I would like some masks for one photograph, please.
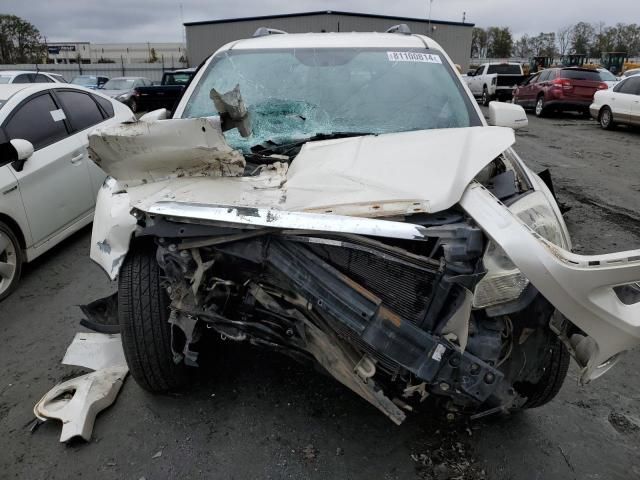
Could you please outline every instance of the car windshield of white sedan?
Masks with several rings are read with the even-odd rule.
[[[235,129],[224,133],[230,145],[246,152],[253,146],[268,141],[279,143],[324,134],[359,132],[368,133],[386,133],[428,129],[479,126],[481,122],[462,86],[443,56],[434,50],[360,49],[289,49],[277,50],[227,51],[215,58],[207,68],[189,99],[182,116],[190,118],[218,115],[209,94],[213,87],[220,93],[230,92],[237,84],[251,117],[253,135],[243,139]]]
[[[133,79],[113,79],[108,81],[108,82],[104,84],[104,90],[127,90],[133,88],[135,80]]]
[[[6,84],[10,83],[12,76],[1,76],[0,74],[0,84]]]

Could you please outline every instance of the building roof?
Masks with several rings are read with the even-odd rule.
[[[320,15],[337,15],[372,18],[385,19],[397,21],[428,22],[428,19],[424,18],[393,16],[352,12],[348,12],[331,10],[317,11],[296,13],[275,15],[246,17],[212,20],[207,21],[189,22],[184,23],[184,26],[190,26],[214,24],[228,23],[248,21],[259,20],[263,20]],[[438,25],[451,25],[472,27],[476,24],[471,23],[455,22],[451,21],[435,20],[431,19],[430,23]]]

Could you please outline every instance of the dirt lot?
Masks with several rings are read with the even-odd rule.
[[[471,423],[443,420],[441,413],[425,411],[397,427],[367,403],[331,379],[280,356],[233,345],[221,348],[190,391],[175,396],[150,396],[128,379],[115,405],[98,417],[91,443],[58,444],[60,426],[51,421],[32,434],[28,428],[34,403],[54,384],[81,372],[59,363],[78,326],[81,314],[76,305],[110,293],[113,287],[88,257],[90,232],[87,228],[27,268],[19,290],[0,306],[0,361],[4,366],[0,374],[0,478],[43,479],[84,477],[97,479],[224,478],[333,478],[405,479],[418,478],[559,479],[640,479],[640,351],[630,352],[612,372],[587,387],[578,387],[574,366],[558,398],[547,406],[510,417]],[[560,199],[573,208],[566,214],[577,252],[601,252],[640,247],[640,132],[631,130],[603,131],[592,121],[566,115],[545,119],[530,118],[530,127],[518,133],[517,150],[535,171],[550,167]]]

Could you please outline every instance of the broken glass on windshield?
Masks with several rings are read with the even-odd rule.
[[[453,128],[480,125],[480,121],[469,100],[448,64],[436,50],[416,49],[390,52],[385,49],[341,49],[232,50],[222,53],[211,62],[186,106],[183,117],[196,117],[218,115],[210,98],[211,89],[226,93],[239,84],[241,94],[250,114],[253,134],[243,139],[236,129],[226,132],[225,137],[231,146],[248,153],[252,147],[267,142],[284,143],[336,132],[367,132],[376,134],[439,128]]]

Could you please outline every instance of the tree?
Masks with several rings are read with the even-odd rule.
[[[514,44],[514,54],[516,57],[525,58],[532,56],[532,50],[530,45],[531,39],[527,34],[523,34]]]
[[[35,63],[39,63],[46,59],[46,45],[42,38],[41,34],[35,26],[15,15],[6,15],[0,15],[0,63],[6,64]]]
[[[571,41],[571,33],[573,29],[573,25],[569,25],[559,29],[556,36],[560,55],[563,56],[568,53],[568,51]]]
[[[584,22],[580,22],[573,26],[570,36],[571,40],[572,53],[579,54],[589,54],[595,35],[595,30],[591,24]]]
[[[476,58],[482,58],[486,57],[487,45],[487,33],[484,29],[480,28],[474,27],[472,31],[471,57]]]
[[[155,48],[152,47],[149,52],[149,58],[148,63],[154,63],[158,61],[158,57],[156,53]]]
[[[491,27],[487,30],[488,44],[488,56],[496,58],[499,57],[510,57],[513,49],[513,40],[511,32],[508,27]]]

